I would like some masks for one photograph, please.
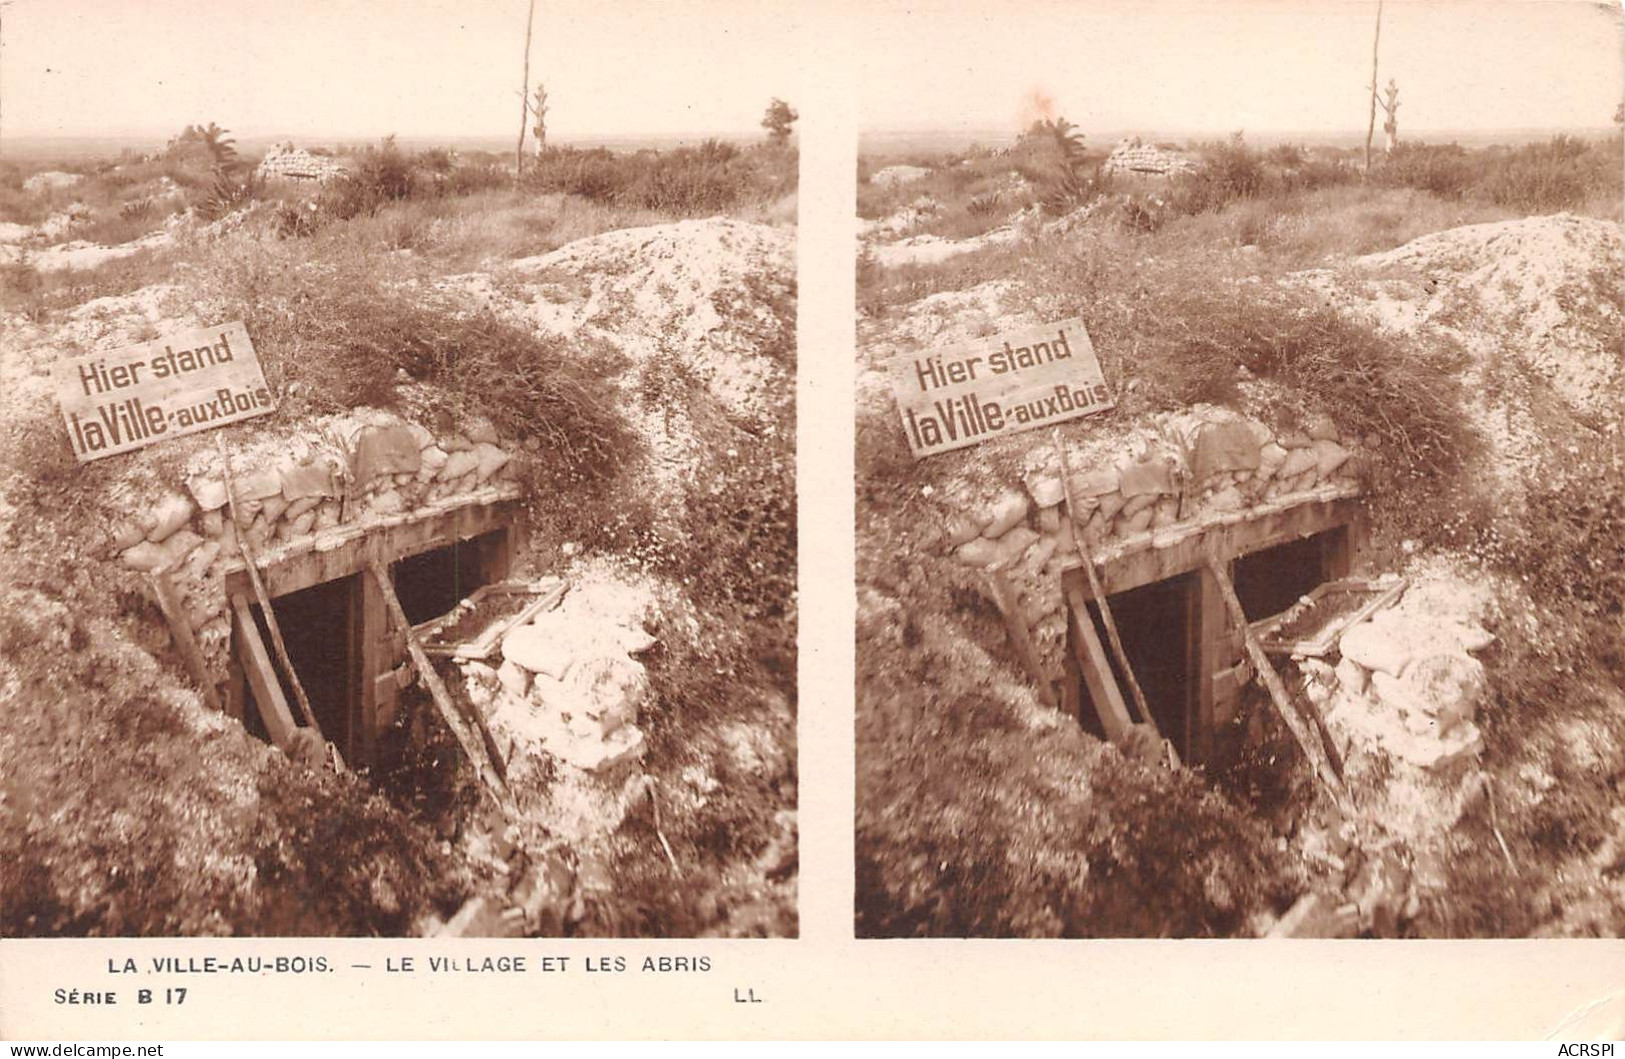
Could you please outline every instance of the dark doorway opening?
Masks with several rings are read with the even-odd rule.
[[[498,532],[418,554],[400,560],[393,567],[395,589],[408,620],[414,626],[445,614],[486,582],[487,556],[491,547],[490,539],[501,537]]]
[[[1347,528],[1339,528],[1238,557],[1234,562],[1232,578],[1238,599],[1249,622],[1254,622],[1282,612],[1323,583],[1344,573],[1333,569],[1335,556],[1343,547]]]
[[[1109,596],[1109,604],[1126,654],[1161,734],[1171,740],[1182,757],[1188,756],[1196,699],[1199,656],[1197,640],[1197,609],[1198,574],[1192,572]],[[1134,712],[1129,682],[1110,647],[1094,601],[1088,602],[1088,610],[1102,644],[1106,646],[1111,669],[1130,711]],[[1080,721],[1086,729],[1104,738],[1103,729],[1085,683],[1080,679]],[[1069,657],[1074,657],[1075,629],[1069,622]]]
[[[359,642],[360,578],[354,576],[323,583],[274,598],[272,604],[290,659],[325,739],[348,749],[352,735],[353,705],[359,701],[361,676]],[[278,663],[274,665],[283,693],[297,721],[303,723],[291,681]],[[262,608],[255,604],[250,608],[261,638],[269,650],[272,641]],[[265,739],[266,733],[257,708],[245,710],[245,721],[251,732]],[[245,692],[252,704],[252,690]]]

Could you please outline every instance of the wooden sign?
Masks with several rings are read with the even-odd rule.
[[[1082,320],[1074,318],[1057,323],[997,335],[971,345],[939,353],[904,354],[893,361],[894,387],[909,447],[916,458],[965,447],[993,438],[1110,410],[1115,406]]]
[[[158,442],[274,412],[275,403],[243,323],[233,322],[169,335],[154,342],[61,362],[57,370],[58,399],[73,450],[80,463],[138,449]]]

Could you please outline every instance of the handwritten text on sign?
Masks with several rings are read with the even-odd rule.
[[[81,463],[136,449],[164,440],[274,412],[275,404],[244,325],[233,323],[176,333],[147,344],[62,362],[57,369],[58,398],[74,453]]]
[[[902,355],[893,362],[894,386],[910,448],[916,458],[964,447],[995,437],[1113,409],[1114,405],[1082,320],[1074,318],[1059,323],[997,335],[972,345],[941,353]]]

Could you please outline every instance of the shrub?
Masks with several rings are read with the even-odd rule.
[[[967,213],[976,218],[988,218],[997,215],[1001,206],[1000,196],[995,192],[974,196],[966,204],[965,208]]]
[[[1511,519],[1489,512],[1477,519],[1472,550],[1494,567],[1516,575],[1536,602],[1549,612],[1566,616],[1564,626],[1579,633],[1561,653],[1600,661],[1616,675],[1625,671],[1625,655],[1616,633],[1625,617],[1625,442],[1617,438],[1572,449],[1562,460],[1549,460],[1532,479],[1538,483],[1525,496],[1519,518]]]
[[[465,196],[506,187],[512,183],[511,178],[503,166],[490,162],[481,161],[459,165],[450,172],[446,186],[448,193],[457,196]]]
[[[1192,214],[1218,210],[1233,201],[1257,197],[1266,191],[1267,177],[1261,157],[1246,145],[1243,135],[1237,132],[1227,141],[1207,144],[1202,148],[1203,158],[1196,172],[1177,175],[1170,180],[1168,198],[1178,212]]]
[[[742,151],[735,145],[711,139],[694,148],[680,148],[666,152],[644,151],[622,156],[604,149],[548,148],[526,175],[526,185],[530,190],[574,194],[605,205],[657,211],[677,216],[710,215],[750,202],[765,202],[794,188],[795,152],[779,148]]]
[[[1036,121],[1018,140],[1011,152],[1013,167],[1033,186],[1036,197],[1046,211],[1055,214],[1065,213],[1088,200],[1094,193],[1094,181],[1089,172],[1088,158],[1081,135],[1072,124],[1063,119]]]
[[[1134,269],[1119,268],[1126,236],[1098,238],[1046,254],[1031,296],[1047,317],[1081,316],[1088,324],[1107,376],[1124,393],[1130,378],[1137,380],[1134,399],[1155,408],[1181,408],[1197,402],[1236,403],[1242,378],[1250,377],[1279,381],[1355,434],[1370,437],[1387,472],[1409,480],[1443,481],[1453,476],[1472,449],[1462,410],[1460,372],[1466,354],[1443,340],[1391,336],[1296,289],[1270,290],[1225,273],[1225,257],[1193,255],[1142,258]]]
[[[1334,417],[1344,429],[1373,440],[1389,471],[1407,480],[1442,480],[1455,474],[1469,451],[1469,436],[1463,422],[1459,372],[1466,355],[1446,345],[1412,351],[1409,340],[1388,336],[1369,324],[1301,296],[1240,295],[1231,290],[1222,294],[1197,293],[1165,307],[1164,314],[1181,333],[1170,351],[1171,359],[1200,367],[1201,377],[1224,374],[1224,361],[1255,376],[1279,380]]]
[[[1586,143],[1560,134],[1544,144],[1528,145],[1511,152],[1491,168],[1482,185],[1485,194],[1494,203],[1529,213],[1542,213],[1574,208],[1585,200],[1591,183],[1586,162],[1588,151]]]
[[[531,439],[545,457],[534,462],[539,496],[570,488],[584,498],[603,491],[641,445],[615,407],[621,401],[613,379],[626,365],[591,338],[544,336],[502,319],[490,310],[465,311],[460,304],[399,280],[370,255],[333,256],[318,266],[291,265],[286,252],[273,244],[251,256],[224,246],[204,270],[210,286],[202,292],[224,318],[242,317],[248,327],[272,385],[317,412],[339,411],[363,405],[389,407],[398,403],[397,385],[404,379],[434,384],[459,413],[473,411],[488,416],[505,436]]]
[[[1433,145],[1418,143],[1401,143],[1372,170],[1372,181],[1390,186],[1408,187],[1429,192],[1444,198],[1454,199],[1463,196],[1474,182],[1474,173],[1466,151],[1457,144]]]
[[[246,175],[240,177],[225,169],[216,170],[214,181],[206,194],[193,204],[193,211],[205,221],[213,221],[247,206],[259,194],[264,182],[251,171]]]
[[[373,214],[386,203],[406,199],[413,194],[414,182],[411,162],[396,144],[393,136],[388,136],[379,145],[366,147],[357,156],[352,171],[328,184],[320,194],[321,209],[339,219],[346,220],[357,216]]]

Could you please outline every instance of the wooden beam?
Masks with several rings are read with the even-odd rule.
[[[1197,679],[1193,724],[1197,737],[1199,760],[1211,761],[1215,754],[1221,711],[1219,673],[1235,664],[1241,647],[1231,647],[1227,615],[1218,585],[1211,571],[1204,568],[1191,575],[1195,578],[1194,648],[1198,655],[1193,667]]]
[[[1314,501],[1230,525],[1195,527],[1159,548],[1149,543],[1139,550],[1125,554],[1102,553],[1099,557],[1100,577],[1103,592],[1113,595],[1205,567],[1207,551],[1214,550],[1225,560],[1357,522],[1361,514],[1358,500],[1351,498]],[[1078,570],[1083,562],[1075,556],[1064,563],[1063,572]]]
[[[1072,521],[1074,543],[1094,599],[1098,606],[1102,622],[1115,658],[1123,674],[1142,722],[1148,724],[1159,741],[1163,738],[1134,672],[1119,635],[1109,601],[1098,578],[1085,536],[1073,515],[1075,508],[1070,481],[1071,473],[1060,431],[1057,427],[1051,434],[1057,451],[1068,520]],[[1177,766],[1177,751],[1173,755]]]
[[[279,748],[284,748],[298,726],[290,710],[247,601],[243,594],[232,594],[231,606],[235,622],[234,649],[271,742]]]
[[[180,604],[168,568],[153,570],[150,577],[155,598],[170,627],[177,650],[190,674],[199,687],[208,708],[221,713],[222,707],[213,678],[199,648],[186,612]]]
[[[226,709],[226,714],[241,723],[245,720],[246,714],[247,686],[246,675],[235,650],[229,652]]]
[[[986,575],[989,591],[1002,616],[1009,639],[1033,681],[1041,703],[1050,709],[1057,709],[1058,705],[1050,678],[1043,668],[1026,621],[1014,594],[1001,571],[987,570]]]
[[[260,577],[244,524],[240,516],[235,496],[234,482],[223,435],[217,435],[228,508],[236,540],[254,593],[260,606],[278,658],[286,674],[306,723],[322,741],[326,742],[284,642],[270,598]]]
[[[1322,582],[1338,580],[1348,577],[1352,569],[1353,551],[1353,529],[1349,526],[1345,526],[1326,532],[1322,538]]]
[[[359,722],[362,714],[361,646],[364,638],[362,588],[366,578],[353,576],[344,582],[344,642],[343,713],[340,721],[343,755],[347,761],[371,761],[364,753]]]
[[[1116,743],[1133,724],[1094,626],[1085,599],[1075,588],[1067,592],[1076,639],[1078,661],[1093,705],[1099,717],[1108,740]]]
[[[1341,779],[1334,771],[1327,747],[1321,741],[1320,734],[1297,711],[1257,638],[1252,632],[1230,580],[1219,559],[1210,554],[1208,564],[1233,622],[1242,629],[1246,648],[1258,675],[1263,681],[1275,707],[1302,750],[1314,773],[1334,800],[1341,804],[1344,789]]]
[[[359,587],[359,662],[360,694],[359,715],[356,720],[357,738],[361,759],[370,765],[376,763],[378,746],[382,731],[393,717],[392,703],[386,704],[380,695],[378,679],[393,668],[393,652],[388,648],[391,634],[388,610],[381,589],[372,576],[362,575]]]
[[[376,559],[387,563],[437,549],[513,525],[518,516],[517,502],[508,491],[491,491],[498,499],[486,497],[455,508],[428,511],[396,522],[329,530],[278,554],[273,561],[259,564],[264,584],[272,598],[365,571],[369,561]],[[247,592],[252,588],[244,562],[229,563],[224,570],[226,590]]]
[[[507,580],[511,574],[512,566],[514,532],[510,526],[489,532],[476,538],[475,545],[479,550],[479,578],[481,585],[496,584]]]
[[[483,739],[476,736],[468,720],[458,709],[412,629],[383,565],[375,560],[367,565],[372,578],[380,589],[389,614],[400,629],[404,630],[409,654],[443,718],[455,736],[490,796],[511,821],[517,814],[505,777],[500,755],[492,751],[494,740],[477,711],[472,711]]]
[[[1066,629],[1063,656],[1063,674],[1060,707],[1063,713],[1080,723],[1083,722],[1082,688],[1083,674],[1076,657],[1075,637],[1069,621]]]

